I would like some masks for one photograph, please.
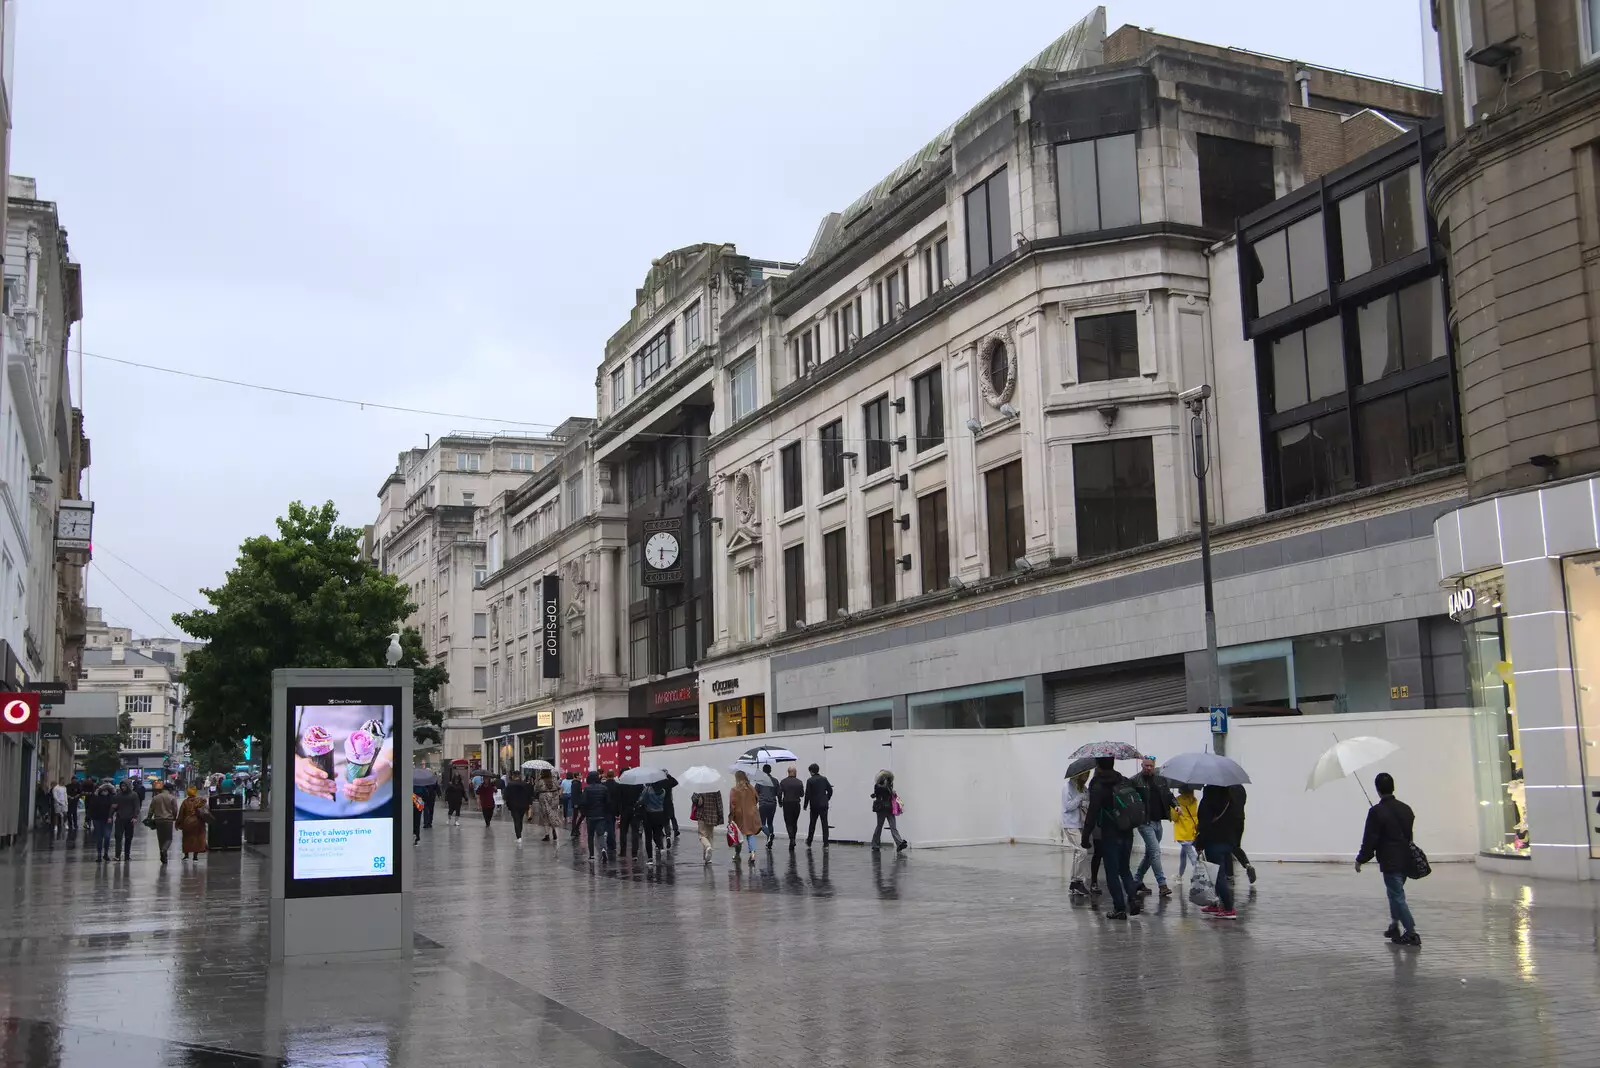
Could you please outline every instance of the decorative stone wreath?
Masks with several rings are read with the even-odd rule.
[[[757,501],[755,479],[751,469],[747,468],[739,471],[735,474],[733,482],[733,503],[736,517],[740,527],[750,527],[755,523],[757,516]]]
[[[979,343],[977,351],[978,372],[980,388],[985,401],[991,406],[996,408],[1010,401],[1014,394],[1017,376],[1016,346],[1008,327],[991,333]],[[1003,372],[1002,378],[997,372]]]

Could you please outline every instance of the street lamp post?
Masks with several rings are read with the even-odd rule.
[[[1220,672],[1218,658],[1208,511],[1207,478],[1209,462],[1206,440],[1206,406],[1211,393],[1211,386],[1204,384],[1183,393],[1180,398],[1189,411],[1193,446],[1193,464],[1198,486],[1198,503],[1201,541],[1201,559],[1207,655],[1207,708],[1217,706],[1220,698]],[[1213,733],[1213,746],[1218,755],[1226,751],[1226,733]]]

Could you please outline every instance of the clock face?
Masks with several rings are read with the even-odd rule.
[[[59,513],[58,526],[58,537],[65,539],[86,540],[92,535],[92,513],[82,509],[64,509]]]
[[[680,552],[680,546],[676,536],[668,532],[658,532],[651,535],[645,543],[644,556],[646,563],[655,570],[666,570],[676,565]]]

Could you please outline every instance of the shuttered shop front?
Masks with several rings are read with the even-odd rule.
[[[1047,695],[1051,719],[1055,723],[1126,720],[1134,717],[1173,714],[1187,711],[1186,683],[1182,660],[1146,662],[1137,667],[1124,667],[1110,671],[1072,674],[1047,681]]]

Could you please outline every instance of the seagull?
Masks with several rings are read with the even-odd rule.
[[[390,641],[385,655],[386,663],[390,668],[398,665],[403,655],[399,639],[401,635],[397,632],[390,635]]]

